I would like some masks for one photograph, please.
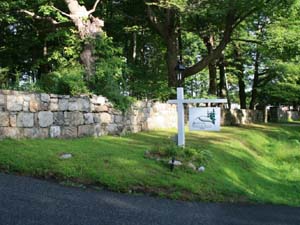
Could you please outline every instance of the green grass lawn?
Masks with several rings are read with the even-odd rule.
[[[184,167],[176,168],[172,173],[165,161],[158,161],[145,157],[145,151],[162,148],[169,145],[171,136],[175,134],[175,130],[145,132],[119,137],[108,136],[97,138],[85,138],[73,140],[0,140],[0,167],[2,171],[19,173],[27,175],[50,178],[54,178],[60,181],[71,182],[94,185],[107,188],[111,190],[125,192],[146,192],[176,199],[227,202],[250,202],[282,204],[300,206],[300,126],[278,125],[256,125],[245,127],[223,127],[221,132],[187,132],[187,146],[192,146],[210,153],[210,157],[206,164],[206,170],[202,173]],[[62,160],[58,157],[63,153],[72,153],[74,158]]]

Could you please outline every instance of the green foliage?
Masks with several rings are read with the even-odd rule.
[[[184,148],[178,146],[173,143],[170,144],[161,146],[160,145],[156,146],[150,150],[150,155],[156,155],[161,158],[161,157],[166,159],[167,161],[171,158],[182,161],[186,166],[189,162],[194,163],[198,166],[207,166],[209,162],[212,158],[212,154],[209,150],[197,147],[198,146],[187,146]]]
[[[96,70],[95,74],[92,79],[89,83],[90,90],[96,94],[105,96],[118,108],[123,111],[127,109],[131,105],[133,98],[128,97],[126,82],[126,69],[125,58],[121,56],[122,50],[114,45],[112,39],[104,35],[102,37],[95,40],[95,53],[98,58],[96,64]]]
[[[39,82],[38,85],[42,90],[49,93],[64,94],[76,95],[81,94],[88,93],[88,90],[83,79],[84,75],[84,71],[82,67],[78,65],[71,65],[73,66],[63,67],[61,68],[56,71],[43,76]]]

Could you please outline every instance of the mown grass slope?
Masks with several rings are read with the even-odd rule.
[[[205,166],[206,170],[202,173],[184,167],[176,168],[172,173],[165,161],[159,161],[145,157],[145,151],[158,148],[162,148],[169,145],[171,137],[175,134],[175,130],[145,132],[119,137],[108,136],[97,138],[85,138],[74,140],[0,140],[0,167],[2,171],[19,173],[27,175],[57,179],[63,181],[96,185],[116,191],[127,192],[145,192],[178,199],[225,202],[249,202],[282,204],[300,206],[300,126],[280,125],[256,125],[241,127],[224,127],[221,132],[187,132],[187,146],[192,146],[210,153],[210,157]],[[73,153],[73,158],[63,160],[58,157],[63,153]]]

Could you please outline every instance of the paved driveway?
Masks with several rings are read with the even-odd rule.
[[[144,196],[138,196],[114,193],[103,191],[86,190],[61,186],[57,184],[25,177],[21,177],[10,175],[5,175],[0,173],[0,225],[99,225],[125,225],[129,224],[144,225],[187,225],[194,224],[217,225],[284,225],[300,225],[300,208],[287,207],[283,206],[261,205],[258,206],[250,205],[216,204],[212,203],[196,203],[176,201],[155,198]]]

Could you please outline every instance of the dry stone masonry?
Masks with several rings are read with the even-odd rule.
[[[67,95],[43,94],[32,93],[4,90],[0,90],[0,138],[74,138],[86,136],[99,136],[109,134],[119,134],[129,132],[138,132],[144,130],[170,128],[176,127],[177,119],[176,106],[167,104],[151,102],[136,102],[127,112],[123,113],[112,106],[105,97],[99,96],[80,96],[74,97]]]

